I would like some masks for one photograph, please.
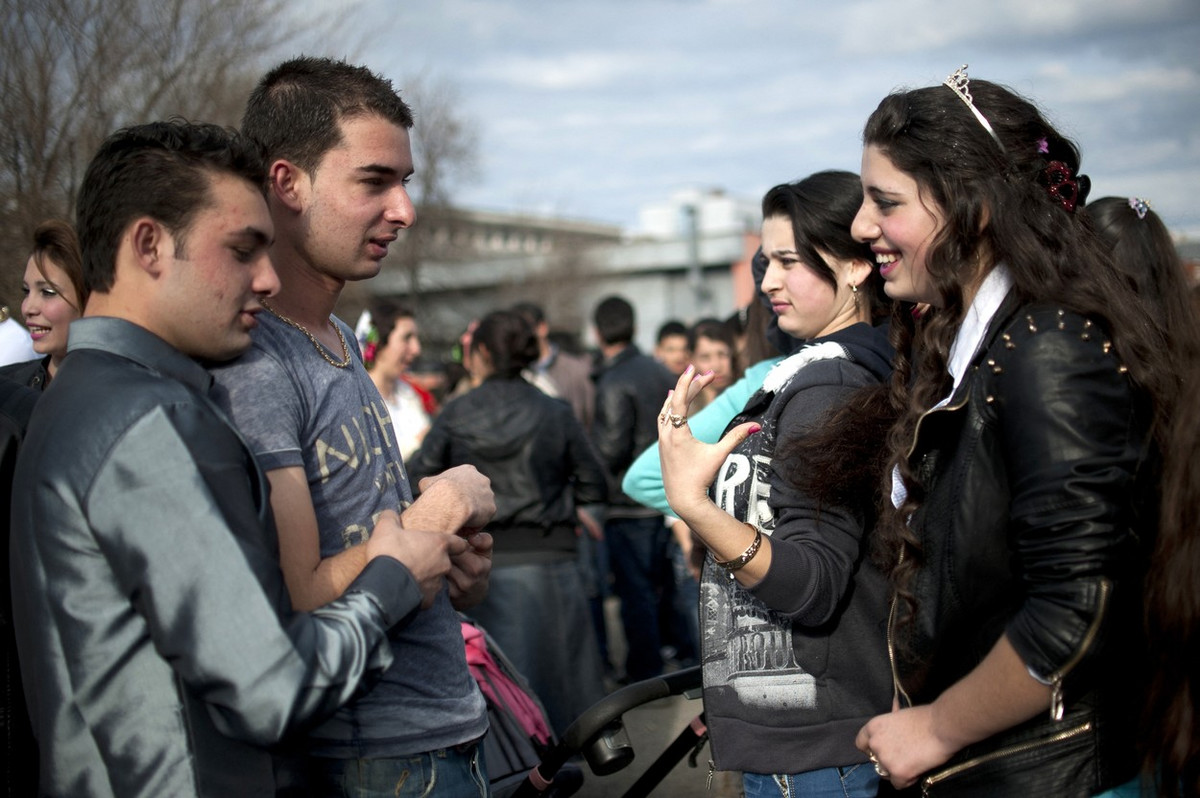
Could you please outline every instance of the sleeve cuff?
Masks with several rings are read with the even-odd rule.
[[[381,556],[373,558],[349,587],[348,591],[361,591],[373,597],[383,613],[385,627],[389,629],[409,623],[420,609],[422,595],[415,579],[404,564],[391,556]]]

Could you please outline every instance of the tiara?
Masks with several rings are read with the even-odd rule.
[[[1144,219],[1147,213],[1151,208],[1150,203],[1146,200],[1136,197],[1130,197],[1128,200],[1128,204],[1136,213],[1139,219],[1139,220]]]
[[[1006,149],[991,125],[974,104],[969,87],[969,79],[967,73],[968,64],[964,64],[948,77],[943,84],[951,89],[967,106],[979,122],[999,147],[1002,153],[1006,153]]]

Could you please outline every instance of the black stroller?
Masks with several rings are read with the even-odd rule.
[[[606,776],[623,769],[634,760],[634,751],[623,723],[623,713],[654,700],[677,695],[699,697],[701,685],[701,668],[696,666],[629,685],[607,696],[592,706],[574,721],[557,743],[544,753],[539,764],[531,770],[513,794],[517,798],[570,795],[580,787],[577,783],[570,792],[558,791],[563,765],[577,753],[582,754],[595,776]],[[690,754],[689,761],[692,766],[708,738],[702,712],[680,731],[678,735],[623,794],[624,798],[647,797],[684,757]]]
[[[634,760],[634,752],[622,720],[625,712],[657,698],[680,695],[699,696],[701,683],[700,667],[695,667],[629,685],[603,698],[572,722],[560,740],[554,740],[538,698],[490,636],[477,625],[463,617],[463,637],[467,644],[467,662],[487,701],[487,714],[492,726],[484,740],[484,752],[494,798],[527,797],[564,798],[576,793],[583,784],[583,772],[570,758],[581,753],[595,775],[604,776],[618,772]],[[648,795],[682,758],[692,750],[691,764],[708,738],[702,714],[690,722],[625,793],[626,798]]]
[[[624,713],[652,701],[676,695],[698,698],[701,690],[701,668],[696,666],[631,684],[593,704],[568,727],[561,740],[555,740],[544,720],[545,713],[532,689],[483,629],[464,617],[463,622],[468,661],[487,701],[491,729],[483,743],[494,798],[563,798],[575,794],[583,784],[584,774],[578,765],[568,760],[581,753],[594,775],[602,777],[616,773],[631,764],[635,752],[623,724]],[[624,798],[649,795],[689,751],[691,765],[708,738],[701,713],[683,728],[672,742],[624,794]]]

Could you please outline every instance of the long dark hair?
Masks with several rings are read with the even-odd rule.
[[[501,310],[492,312],[483,317],[472,336],[472,346],[483,346],[491,358],[493,370],[490,377],[514,378],[537,360],[540,353],[538,342],[533,329],[523,316],[513,311]]]
[[[862,260],[872,264],[874,258],[869,246],[854,239],[849,230],[861,203],[862,191],[859,175],[846,171],[825,170],[796,181],[775,186],[766,193],[762,202],[762,218],[785,217],[791,221],[797,252],[804,265],[833,288],[837,289],[835,273],[825,260],[825,253],[841,260]],[[870,304],[872,316],[891,305],[882,291],[883,280],[873,268],[859,290]]]
[[[790,480],[822,505],[862,508],[868,527],[873,523],[881,495],[878,476],[883,469],[887,451],[882,442],[896,414],[888,409],[888,398],[885,386],[869,386],[859,390],[810,433],[779,454],[782,461],[788,463],[787,474]],[[862,201],[862,187],[858,174],[828,169],[793,183],[777,186],[768,191],[762,203],[763,217],[784,216],[791,220],[798,253],[803,263],[836,290],[834,273],[824,260],[826,253],[840,259],[859,259],[873,263],[870,247],[852,237],[851,227]],[[869,305],[872,320],[886,319],[893,303],[883,291],[883,281],[874,267],[860,288],[860,294]]]
[[[905,521],[924,500],[922,487],[905,458],[919,417],[949,391],[948,352],[965,316],[964,289],[978,277],[980,264],[1005,263],[1020,301],[1047,301],[1084,315],[1101,326],[1133,381],[1153,405],[1155,442],[1166,454],[1162,484],[1176,486],[1193,504],[1200,488],[1185,475],[1186,458],[1173,455],[1171,419],[1182,395],[1180,373],[1195,372],[1195,352],[1186,335],[1175,336],[1151,297],[1140,295],[1086,218],[1050,189],[1052,174],[1071,180],[1072,198],[1082,205],[1086,194],[1077,147],[1052,127],[1032,103],[1003,87],[978,79],[970,84],[975,106],[991,124],[999,144],[953,90],[943,86],[900,92],[884,99],[865,125],[864,145],[877,147],[896,167],[916,180],[922,195],[938,205],[946,220],[929,249],[926,271],[939,299],[933,311],[917,316],[900,309],[893,315],[894,372],[890,387],[891,405],[902,413],[889,435],[890,464],[898,468],[909,494],[903,506],[886,512],[879,525],[881,564],[890,570],[898,595],[911,610],[915,603],[907,588],[922,562],[920,546]],[[1162,757],[1166,786],[1183,771],[1183,760],[1173,759],[1174,734],[1185,734],[1193,756],[1196,750],[1195,713],[1183,727],[1169,725],[1168,718],[1181,718],[1160,707],[1147,761]],[[1163,597],[1162,606],[1174,621],[1185,613],[1173,597]],[[1160,568],[1163,536],[1151,567]],[[1197,611],[1191,600],[1192,647]],[[1177,696],[1163,702],[1179,711]]]
[[[893,315],[893,343],[897,351],[891,387],[892,405],[903,413],[889,435],[889,447],[908,491],[908,501],[882,525],[883,562],[893,564],[901,597],[910,600],[905,588],[911,571],[921,564],[920,547],[904,521],[921,503],[923,492],[905,457],[918,418],[949,391],[948,353],[965,314],[964,289],[978,278],[979,264],[1005,263],[1017,294],[1022,301],[1050,301],[1100,322],[1133,379],[1154,399],[1159,435],[1178,394],[1178,380],[1169,365],[1170,340],[1163,325],[1153,318],[1146,301],[1131,290],[1092,230],[1047,190],[1047,170],[1065,168],[1079,183],[1080,195],[1087,187],[1079,177],[1080,159],[1077,147],[1053,128],[1032,103],[1006,88],[978,79],[970,84],[975,106],[991,124],[1003,150],[950,87],[938,86],[896,93],[885,98],[869,118],[864,131],[864,145],[877,147],[897,168],[915,179],[923,196],[942,209],[945,222],[928,250],[926,271],[939,299],[935,310],[917,317],[901,307]]]
[[[1145,621],[1152,667],[1142,739],[1146,744],[1146,770],[1161,769],[1159,788],[1164,795],[1176,795],[1181,784],[1185,794],[1200,794],[1200,686],[1194,679],[1195,662],[1200,661],[1200,535],[1200,471],[1192,463],[1200,446],[1200,407],[1193,402],[1180,402],[1164,440],[1164,472],[1159,530],[1146,588]],[[1086,205],[1085,214],[1110,250],[1114,261],[1134,291],[1148,300],[1169,331],[1182,377],[1181,396],[1195,397],[1200,387],[1200,323],[1180,257],[1161,218],[1141,200],[1107,196]]]
[[[39,224],[34,232],[32,256],[38,270],[46,280],[52,282],[46,272],[45,261],[48,260],[58,266],[66,275],[69,280],[78,304],[68,302],[77,312],[82,313],[90,292],[84,278],[81,249],[74,228],[67,222],[57,219],[47,219]]]
[[[1104,197],[1088,203],[1081,214],[1099,235],[1110,253],[1114,264],[1136,294],[1144,299],[1157,317],[1162,320],[1178,353],[1184,354],[1188,363],[1200,356],[1200,325],[1184,266],[1168,230],[1157,213],[1139,198]]]

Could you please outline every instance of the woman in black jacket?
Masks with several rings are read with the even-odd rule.
[[[518,314],[499,310],[483,317],[472,337],[470,362],[480,386],[446,404],[408,467],[411,483],[461,464],[470,464],[490,478],[498,509],[488,529],[496,544],[487,599],[468,613],[489,632],[540,697],[557,733],[561,734],[577,715],[603,696],[602,670],[577,559],[577,507],[606,501],[606,477],[582,427],[565,401],[547,396],[520,376],[539,356],[533,328]]]
[[[890,297],[931,306],[920,318],[898,313],[893,402],[902,413],[891,433],[893,506],[878,528],[895,590],[888,634],[899,709],[871,719],[857,737],[859,746],[898,788],[920,780],[927,795],[1089,796],[1126,785],[1137,774],[1136,728],[1145,675],[1140,614],[1146,565],[1157,526],[1158,446],[1180,394],[1173,361],[1178,352],[1160,320],[1125,280],[1093,232],[1075,213],[1088,191],[1076,147],[1056,131],[1031,103],[997,84],[968,80],[963,67],[942,85],[890,95],[874,111],[864,128],[863,203],[853,226],[856,237],[870,244]]]

